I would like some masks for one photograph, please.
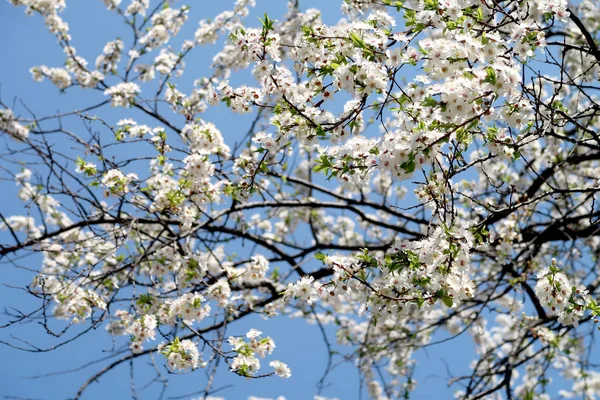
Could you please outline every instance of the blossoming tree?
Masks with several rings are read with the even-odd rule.
[[[5,315],[4,331],[33,318],[64,345],[96,328],[106,329],[106,335],[130,337],[129,345],[74,392],[78,398],[107,371],[132,360],[154,357],[170,372],[194,374],[225,362],[233,374],[252,378],[294,377],[284,360],[278,361],[274,338],[256,329],[234,335],[236,322],[256,313],[267,318],[307,318],[346,351],[328,354],[356,365],[373,399],[408,398],[416,385],[414,356],[425,347],[440,346],[460,336],[471,336],[477,358],[468,363],[471,373],[450,379],[458,399],[600,397],[600,374],[593,340],[600,292],[600,101],[600,3],[590,0],[568,3],[564,0],[346,0],[340,5],[344,18],[334,25],[323,24],[321,12],[291,0],[284,16],[265,15],[258,21],[247,18],[255,0],[237,0],[232,10],[201,20],[195,34],[176,49],[170,44],[187,20],[190,8],[174,1],[103,0],[108,12],[120,14],[131,36],[109,41],[94,61],[78,55],[62,13],[66,0],[8,0],[30,14],[40,14],[64,51],[64,66],[33,66],[32,79],[51,82],[68,96],[76,86],[94,93],[98,101],[61,115],[37,116],[34,110],[1,103],[2,177],[16,183],[24,212],[10,215],[0,207],[0,225],[9,241],[0,244],[0,257],[5,264],[19,264],[25,255],[37,256],[27,293],[37,299],[38,309]],[[197,76],[192,88],[176,84],[198,47],[221,44],[208,76]],[[249,113],[252,122],[228,136],[206,114],[213,107],[226,108],[233,119]],[[128,117],[119,121],[100,118],[99,109],[121,107]],[[47,350],[12,340],[3,344],[29,351]],[[81,120],[87,129],[71,130],[62,121]],[[549,384],[558,375],[565,382],[559,387]],[[214,382],[206,380],[207,396]]]

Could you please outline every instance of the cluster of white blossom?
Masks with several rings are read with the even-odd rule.
[[[72,78],[66,69],[60,68],[49,68],[45,66],[39,66],[31,69],[33,79],[39,82],[43,81],[44,78],[47,78],[60,89],[64,89],[70,86],[72,82]]]
[[[121,39],[117,39],[114,41],[108,42],[105,46],[102,54],[97,57],[95,66],[98,69],[102,70],[105,75],[108,72],[112,72],[117,70],[118,64],[121,58],[121,54],[124,48],[124,45]]]
[[[572,286],[567,277],[558,269],[556,259],[552,259],[551,266],[542,270],[538,274],[538,281],[535,287],[535,294],[543,305],[549,307],[553,313],[558,314],[558,321],[566,325],[571,325],[578,326],[580,318],[583,318],[584,312],[590,301],[588,294],[588,290],[583,286]]]
[[[210,315],[211,309],[201,294],[186,293],[179,297],[163,301],[149,294],[140,297],[136,304],[136,312],[132,314],[124,310],[118,310],[115,314],[118,320],[113,321],[107,326],[107,330],[113,335],[130,335],[131,341],[131,349],[136,353],[143,351],[143,342],[155,339],[156,330],[159,325],[175,325],[180,320],[189,325],[201,321]]]
[[[215,154],[223,157],[228,158],[230,154],[230,148],[225,142],[221,133],[213,123],[205,121],[200,121],[197,123],[191,123],[184,126],[182,130],[182,136],[188,144],[191,150],[207,154]]]
[[[6,133],[16,140],[23,140],[28,138],[30,130],[28,127],[19,122],[19,119],[16,117],[11,109],[0,109],[0,130]]]
[[[259,335],[263,333],[255,329],[250,329],[246,335],[247,341],[242,337],[235,337],[231,336],[228,340],[233,349],[238,355],[232,361],[230,365],[231,370],[242,376],[254,376],[260,368],[260,361],[257,355],[261,358],[265,358],[267,355],[272,353],[276,345],[270,337],[263,338]],[[274,368],[274,373],[283,378],[287,378],[291,377],[291,371],[288,366],[280,361],[275,360],[270,362],[270,366]]]
[[[78,324],[83,323],[93,315],[94,308],[105,311],[107,307],[106,300],[103,296],[91,289],[84,289],[78,286],[83,282],[74,282],[67,284],[52,276],[37,276],[29,288],[40,293],[53,295],[52,296],[56,304],[53,313],[56,318],[69,320],[74,324]]]
[[[108,189],[111,194],[116,195],[123,195],[129,192],[129,185],[131,181],[137,178],[137,175],[132,173],[127,175],[116,169],[112,169],[103,174],[101,181],[101,184]]]
[[[148,126],[143,124],[139,124],[132,119],[124,119],[117,122],[117,126],[119,127],[116,132],[119,138],[122,138],[122,134],[129,134],[129,138],[142,138],[147,135],[151,135],[155,131],[161,130],[157,128],[154,130]]]
[[[188,19],[188,7],[184,6],[180,9],[175,9],[168,7],[153,15],[152,20],[152,27],[147,31],[145,35],[140,38],[140,43],[144,46],[145,50],[153,50],[165,44],[174,36],[178,34],[183,24]],[[146,3],[145,9],[147,7],[148,0],[144,0]]]
[[[249,7],[255,7],[255,0],[236,0],[233,10],[227,10],[221,13],[211,20],[202,19],[199,23],[200,27],[195,31],[195,42],[200,45],[215,43],[218,39],[219,35],[223,30],[232,31],[237,27],[241,25],[241,20],[249,15]]]
[[[199,294],[187,293],[173,301],[167,303],[169,310],[169,316],[164,320],[174,322],[178,316],[189,323],[202,321],[202,320],[210,315],[211,307],[207,304],[206,304],[203,296]]]
[[[103,0],[105,5],[106,6],[108,10],[113,10],[118,8],[122,0]]]
[[[474,296],[475,286],[469,275],[470,265],[470,250],[473,245],[473,237],[467,230],[457,228],[453,231],[438,228],[432,235],[421,241],[397,240],[387,253],[371,255],[366,252],[350,256],[322,256],[323,262],[334,270],[333,280],[324,284],[310,276],[305,277],[293,284],[289,282],[284,297],[307,301],[310,304],[318,300],[339,297],[359,305],[359,313],[363,314],[368,309],[387,318],[391,315],[409,315],[416,309],[425,314],[434,311],[433,306],[438,299],[451,308]],[[381,270],[380,275],[368,281],[366,277],[372,274],[377,269]]]
[[[539,10],[546,13],[550,13],[554,15],[558,20],[562,21],[566,21],[569,16],[569,12],[567,9],[567,0],[543,0],[536,3]]]
[[[135,103],[135,97],[141,92],[140,87],[136,83],[130,82],[124,82],[113,86],[105,90],[104,94],[111,97],[111,105],[114,107],[129,107]]]
[[[66,47],[65,52],[67,59],[65,63],[67,71],[73,75],[76,81],[81,87],[88,88],[94,88],[105,78],[104,74],[97,70],[91,71],[87,68],[88,62],[83,57],[76,55],[76,50],[72,47]],[[56,84],[52,79],[50,76],[51,81]]]
[[[10,229],[17,232],[25,232],[27,237],[33,239],[37,238],[41,236],[41,232],[40,228],[36,225],[34,217],[24,216],[18,216],[14,215],[6,218],[0,224],[0,229]]]
[[[141,14],[139,15],[145,16],[146,11],[148,8],[150,3],[149,0],[131,0],[129,4],[126,9],[125,14],[128,15]],[[110,3],[107,5],[110,9],[112,5],[113,7],[115,3]]]
[[[262,94],[260,89],[244,86],[233,88],[227,84],[230,82],[226,81],[221,82],[216,91],[214,91],[210,94],[216,95],[217,91],[220,95],[221,100],[226,102],[229,108],[236,113],[248,113],[254,110],[252,106],[258,103],[262,100]]]
[[[155,68],[159,73],[164,75],[169,74],[178,66],[178,69],[175,76],[181,76],[185,65],[183,62],[179,62],[179,56],[171,51],[163,48],[158,56],[155,57],[154,64]]]
[[[197,346],[192,340],[179,340],[177,337],[174,341],[166,345],[160,346],[158,350],[166,357],[168,366],[173,370],[186,370],[195,369],[199,367],[204,367],[205,363],[202,359]]]
[[[131,339],[130,347],[133,353],[139,354],[143,350],[143,341],[154,340],[157,326],[157,319],[154,315],[148,314],[143,315],[138,318],[123,310],[117,310],[114,315],[120,319],[114,322],[106,328],[110,333],[115,335],[124,334],[130,335]]]

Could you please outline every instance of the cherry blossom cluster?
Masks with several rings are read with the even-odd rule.
[[[17,140],[23,140],[27,138],[31,129],[19,122],[18,118],[16,117],[11,109],[0,109],[0,130],[5,132],[13,138]]]
[[[130,82],[125,82],[116,85],[105,90],[104,94],[111,97],[111,105],[114,107],[129,107],[135,103],[135,97],[140,93],[140,89],[138,85],[134,83]]]
[[[554,313],[558,314],[558,320],[565,325],[571,325],[578,326],[579,321],[582,317],[590,302],[587,289],[583,286],[571,286],[568,278],[558,269],[556,259],[552,259],[551,266],[542,270],[538,274],[538,282],[535,287],[535,292],[541,303],[550,308]]]
[[[230,365],[231,370],[242,376],[252,376],[256,375],[260,367],[260,361],[258,357],[263,358],[272,353],[275,347],[274,341],[269,337],[265,338],[261,337],[262,332],[251,328],[245,336],[248,342],[242,337],[235,337],[231,336],[228,340],[233,349],[238,355],[232,361]],[[280,361],[275,360],[270,362],[270,366],[274,368],[274,373],[283,378],[287,378],[291,377],[291,371],[288,366]]]
[[[180,340],[177,338],[172,342],[160,347],[159,351],[166,357],[168,366],[173,370],[186,370],[195,369],[199,367],[204,367],[205,365],[201,358],[201,356],[197,346],[192,340]]]

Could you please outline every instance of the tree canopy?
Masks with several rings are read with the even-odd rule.
[[[205,15],[191,37],[178,36],[191,11],[178,1],[103,0],[107,12],[117,15],[129,34],[109,40],[95,60],[80,56],[63,15],[66,0],[8,0],[29,14],[40,15],[64,52],[65,64],[32,66],[32,79],[50,82],[69,99],[89,91],[72,111],[42,116],[25,104],[0,98],[0,175],[18,188],[18,199],[3,198],[0,214],[2,268],[27,268],[32,280],[24,289],[37,305],[35,309],[7,308],[1,321],[2,344],[32,353],[70,345],[97,328],[115,343],[110,357],[72,392],[79,399],[111,369],[149,357],[157,363],[156,397],[162,396],[171,373],[199,374],[204,398],[210,398],[218,364],[226,364],[231,373],[250,378],[294,380],[294,371],[277,355],[276,338],[259,326],[240,333],[236,322],[257,314],[266,319],[304,318],[322,332],[328,353],[322,387],[330,371],[344,361],[357,367],[361,378],[355,389],[377,400],[409,398],[417,385],[415,354],[469,337],[475,358],[446,362],[466,364],[470,373],[448,379],[457,399],[513,399],[600,398],[596,318],[600,313],[600,49],[600,2],[593,0],[346,0],[341,3],[341,19],[335,24],[323,22],[323,12],[291,0],[284,15],[270,15],[265,1],[238,0],[219,15]],[[28,321],[55,339],[50,348],[18,340],[10,331]],[[199,76],[186,66],[202,46],[214,46],[209,75]],[[210,109],[223,108],[236,129],[223,132],[222,121],[210,119]],[[102,117],[102,109],[120,108],[121,119]],[[193,85],[181,85],[183,72],[194,79]],[[260,20],[248,18],[251,9],[263,15]],[[5,205],[20,201],[18,214]]]

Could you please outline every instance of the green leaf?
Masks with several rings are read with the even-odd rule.
[[[321,252],[317,252],[314,257],[316,259],[320,261],[324,262],[327,257],[327,255]]]
[[[484,82],[487,82],[493,85],[496,85],[497,81],[497,78],[496,73],[493,67],[489,66],[485,68],[485,70],[487,75],[485,79],[484,78]]]
[[[411,173],[415,171],[416,167],[416,165],[414,159],[414,154],[411,152],[408,160],[400,165],[400,169],[401,168],[407,173]]]
[[[479,6],[476,11],[476,15],[475,16],[478,22],[479,20],[479,22],[483,21],[484,17],[482,8]]]
[[[421,102],[421,105],[425,107],[434,107],[438,105],[438,102],[430,96],[429,95],[426,99]]]
[[[273,30],[274,25],[274,21],[269,18],[267,14],[268,13],[264,13],[264,18],[259,18],[263,26],[263,35],[266,35],[267,32],[271,30]]]
[[[453,305],[453,299],[451,297],[446,295],[447,296],[442,296],[442,300],[444,304],[448,307],[452,307]]]
[[[350,35],[350,38],[356,47],[363,48],[361,49],[366,49],[367,47],[366,43],[364,41],[360,36],[353,32],[350,32],[349,37]]]

